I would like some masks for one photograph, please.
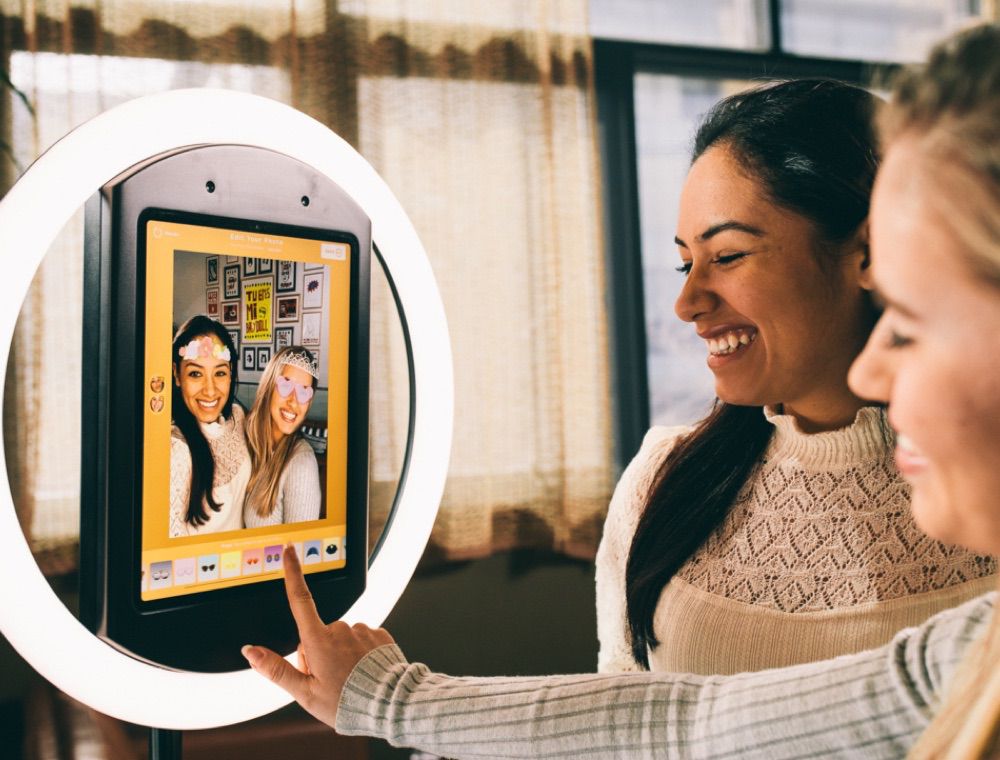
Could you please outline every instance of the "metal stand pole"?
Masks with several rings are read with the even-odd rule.
[[[149,749],[149,760],[181,760],[182,754],[182,732],[178,730],[173,730],[154,728],[150,728]]]

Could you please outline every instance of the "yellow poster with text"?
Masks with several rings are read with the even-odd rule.
[[[272,282],[252,282],[245,284],[243,301],[244,325],[243,335],[245,340],[249,342],[270,342],[272,338],[271,306],[272,302]]]

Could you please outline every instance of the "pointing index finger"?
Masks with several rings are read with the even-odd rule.
[[[296,623],[301,641],[307,645],[313,643],[326,629],[324,624],[319,615],[310,591],[305,581],[295,549],[291,544],[284,548],[283,555],[284,579],[286,592],[291,612]]]

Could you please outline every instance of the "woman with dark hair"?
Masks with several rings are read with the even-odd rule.
[[[318,366],[315,356],[307,349],[300,346],[289,346],[276,353],[265,369],[252,407],[247,417],[246,432],[252,463],[252,474],[247,487],[244,509],[244,523],[247,528],[320,519],[321,494],[317,461],[313,448],[302,436],[300,431],[308,413],[318,382]]]
[[[222,325],[206,316],[198,315],[185,322],[175,335],[172,346],[173,380],[172,402],[171,473],[169,536],[175,537],[242,529],[244,492],[250,475],[250,458],[244,436],[244,411],[235,398],[237,385],[235,357],[236,352],[228,332]]]
[[[877,100],[864,89],[827,80],[798,80],[765,85],[725,98],[711,110],[696,133],[692,164],[682,194],[676,240],[686,281],[674,309],[705,341],[718,399],[710,416],[692,428],[652,428],[615,490],[596,563],[601,671],[649,669],[709,674],[753,671],[831,657],[884,644],[894,632],[989,589],[996,562],[922,536],[908,512],[909,488],[894,469],[884,410],[867,405],[847,387],[847,372],[878,318],[870,293],[867,224],[870,196],[878,161],[872,114]]]

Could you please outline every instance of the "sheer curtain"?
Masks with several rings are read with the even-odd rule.
[[[58,136],[103,109],[134,96],[184,86],[220,86],[251,91],[290,103],[328,125],[359,149],[394,189],[421,234],[444,298],[455,356],[456,404],[455,444],[444,502],[431,542],[431,556],[461,560],[515,547],[545,548],[589,558],[594,552],[612,483],[609,389],[590,55],[585,0],[420,0],[285,0],[145,0],[0,0],[0,48],[11,85],[4,93],[0,137],[9,149],[3,162],[5,186]],[[22,523],[52,569],[72,566],[78,514],[81,269],[81,222],[76,219],[41,266],[22,313],[6,388],[4,424],[8,466]],[[373,539],[388,509],[402,463],[408,412],[406,360],[389,288],[378,277],[373,284],[372,345],[372,483]]]

